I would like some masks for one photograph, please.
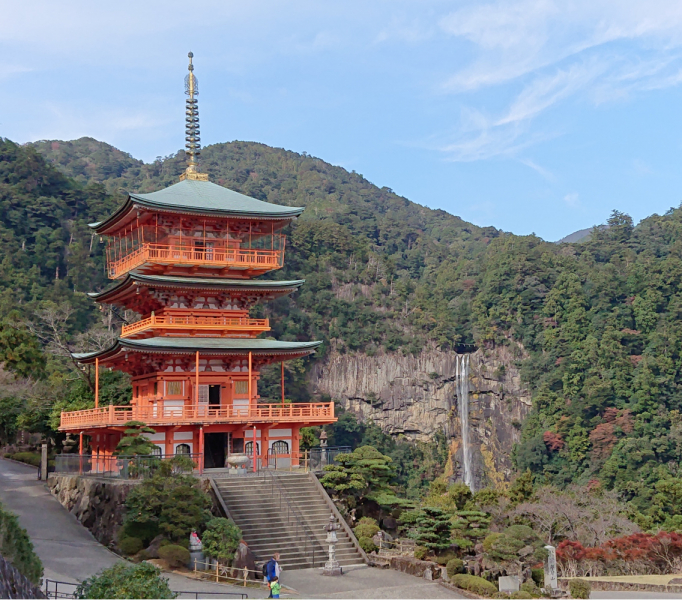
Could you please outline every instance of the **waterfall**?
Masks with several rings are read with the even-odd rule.
[[[474,488],[472,458],[469,434],[470,434],[469,423],[469,354],[457,355],[456,368],[457,394],[461,426],[463,477],[463,481],[473,492]]]

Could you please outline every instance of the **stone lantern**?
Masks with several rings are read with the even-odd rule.
[[[329,522],[325,527],[325,531],[327,531],[327,536],[325,541],[329,544],[329,559],[325,564],[323,570],[323,575],[332,576],[342,575],[342,569],[335,557],[335,546],[338,541],[336,532],[339,528],[333,514],[331,513]]]

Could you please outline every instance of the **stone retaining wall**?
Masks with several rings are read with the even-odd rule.
[[[41,598],[47,598],[38,587],[34,585],[23,575],[8,561],[4,557],[0,556],[0,598],[24,598],[28,599]]]
[[[590,585],[592,590],[597,591],[629,591],[654,592],[682,594],[682,585],[673,585],[636,583],[616,581],[594,581],[589,578],[576,578],[586,580]],[[558,582],[559,586],[562,590],[568,590],[569,579],[562,579],[560,578]]]
[[[50,474],[47,484],[51,492],[67,510],[76,517],[81,524],[91,531],[97,540],[105,546],[113,546],[118,528],[122,525],[124,516],[124,505],[127,494],[138,483],[134,481],[110,480],[70,475]]]
[[[116,534],[124,519],[125,513],[125,499],[132,488],[141,482],[137,480],[128,480],[108,479],[85,476],[56,474],[52,473],[48,479],[47,484],[50,491],[68,511],[76,517],[95,537],[100,543],[111,548],[115,547]],[[213,502],[212,513],[217,516],[222,516],[208,479],[203,477],[200,481],[202,489],[209,494]]]

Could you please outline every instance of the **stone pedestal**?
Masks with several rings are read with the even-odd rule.
[[[190,551],[190,561],[189,568],[193,570],[202,571],[207,570],[207,560],[202,551],[200,550],[196,550],[194,551]]]

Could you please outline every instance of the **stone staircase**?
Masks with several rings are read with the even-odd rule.
[[[243,537],[258,560],[267,561],[275,551],[279,551],[281,567],[289,570],[324,566],[328,552],[328,545],[324,542],[326,535],[324,528],[329,522],[331,511],[326,494],[312,473],[264,472],[257,475],[242,476],[212,477],[213,489],[219,496],[228,515],[242,529]],[[336,550],[337,559],[342,566],[364,564],[365,558],[348,534],[340,525]]]

